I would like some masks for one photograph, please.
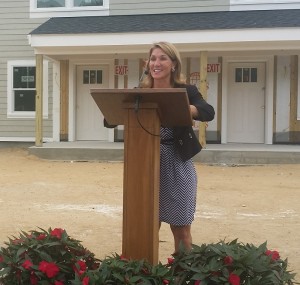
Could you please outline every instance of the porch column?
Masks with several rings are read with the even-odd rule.
[[[298,55],[294,55],[290,57],[291,63],[291,69],[290,90],[290,139],[289,141],[293,143],[299,143],[300,139],[300,122],[297,118],[298,93],[298,71],[299,73],[298,66]]]
[[[200,73],[199,90],[205,100],[207,100],[207,61],[208,63],[207,56],[207,51],[201,51],[200,54]],[[204,122],[200,122],[199,129],[199,141],[203,148],[207,147],[206,146],[206,123]]]
[[[217,105],[215,111],[217,115],[217,141],[220,142],[221,142],[221,135],[222,119],[222,67],[220,72],[219,74],[218,72],[218,76],[217,99]],[[218,63],[219,63],[221,67],[223,66],[223,59],[222,57],[218,57]]]
[[[35,107],[35,146],[40,147],[42,146],[43,142],[43,55],[37,53],[36,58],[36,86]]]
[[[69,61],[67,60],[61,60],[60,63],[60,141],[68,141],[68,137],[69,131],[68,125],[69,119],[68,121],[69,115]]]

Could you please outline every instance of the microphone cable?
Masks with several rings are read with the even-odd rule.
[[[139,125],[144,131],[153,136],[160,137],[160,134],[155,134],[151,132],[144,127],[140,121],[139,114],[139,105],[141,97],[142,96],[138,95],[135,98],[135,112],[137,120],[137,121]]]

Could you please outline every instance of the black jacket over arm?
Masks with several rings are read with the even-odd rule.
[[[174,136],[175,144],[176,148],[180,155],[183,161],[185,161],[191,158],[201,151],[202,147],[191,126],[185,127],[174,127]],[[215,112],[213,107],[205,101],[195,85],[180,85],[175,87],[186,88],[190,106],[193,105],[198,109],[198,117],[192,119],[204,122],[211,121],[214,119]]]

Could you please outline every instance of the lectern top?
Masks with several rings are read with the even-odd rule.
[[[187,93],[185,88],[162,88],[158,89],[150,88],[136,88],[134,89],[91,89],[91,94],[97,105],[103,114],[108,123],[112,125],[120,125],[124,124],[124,113],[125,115],[124,103],[132,103],[133,109],[136,102],[138,96],[140,105],[142,108],[143,103],[155,103],[158,105],[160,120],[162,125],[167,127],[182,126],[192,126],[192,120]]]

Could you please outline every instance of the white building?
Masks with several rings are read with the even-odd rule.
[[[42,131],[43,141],[84,141],[88,140],[111,141],[122,139],[122,126],[118,127],[118,131],[104,128],[102,122],[103,116],[90,95],[90,88],[136,88],[143,69],[143,62],[152,43],[159,41],[168,41],[174,43],[181,53],[185,73],[189,82],[193,84],[199,84],[200,54],[207,57],[208,102],[216,109],[216,119],[208,124],[207,139],[211,143],[300,144],[300,93],[299,89],[300,19],[300,1],[259,1],[255,0],[243,1],[149,1],[93,0],[31,0],[26,1],[12,0],[0,3],[1,51],[0,78],[0,141],[36,141],[35,84],[35,58],[43,57],[43,108]]]

